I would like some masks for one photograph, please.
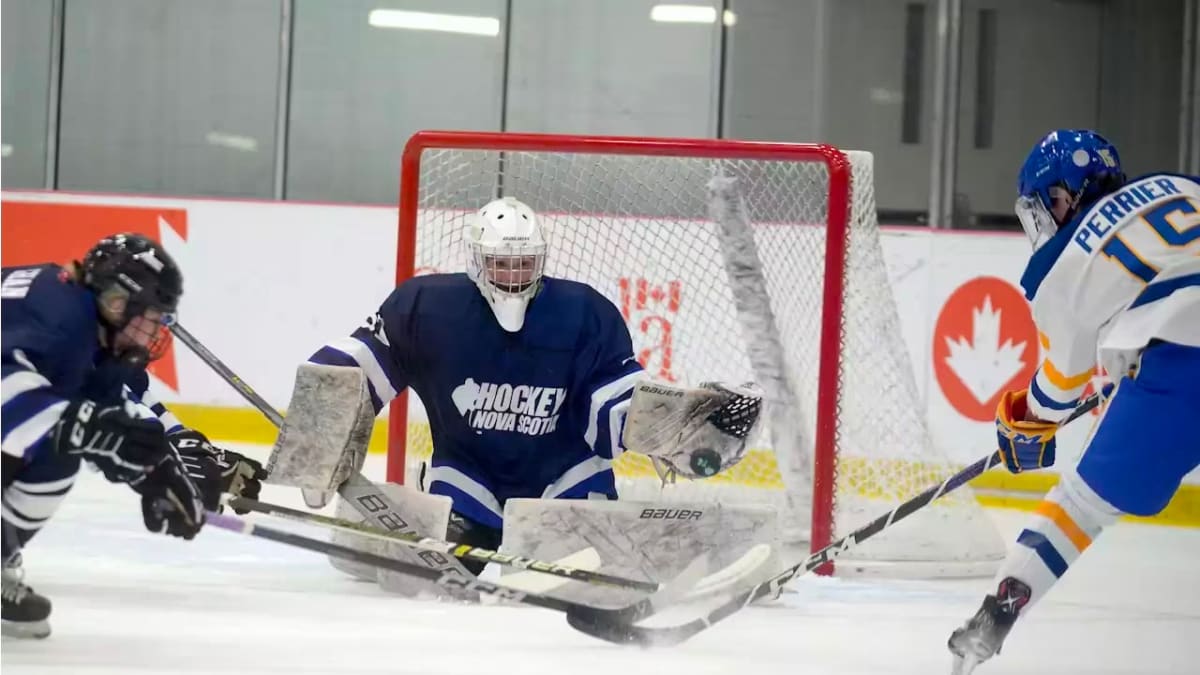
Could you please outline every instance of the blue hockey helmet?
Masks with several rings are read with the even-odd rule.
[[[1030,152],[1020,170],[1018,178],[1018,197],[1015,207],[1016,213],[1035,250],[1051,238],[1062,224],[1068,222],[1082,209],[1124,184],[1125,178],[1116,147],[1099,134],[1090,130],[1060,129],[1050,133],[1038,142]],[[1062,216],[1055,219],[1051,189],[1056,187],[1067,191],[1068,208]]]

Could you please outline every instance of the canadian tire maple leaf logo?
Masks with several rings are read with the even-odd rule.
[[[1007,281],[994,277],[977,277],[962,285],[948,298],[937,319],[933,340],[933,365],[937,381],[948,401],[962,415],[979,422],[993,419],[1000,395],[1008,390],[1024,388],[1036,368],[1038,359],[1037,333],[1028,304],[1022,294]]]
[[[1022,359],[1027,342],[1003,338],[1000,331],[1002,312],[993,308],[991,297],[985,296],[982,306],[972,309],[972,333],[970,338],[944,336],[950,354],[944,359],[978,402],[985,403],[1006,383],[1021,371],[1027,363]]]

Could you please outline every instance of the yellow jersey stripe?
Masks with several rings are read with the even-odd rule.
[[[1091,544],[1092,540],[1074,521],[1058,503],[1043,500],[1035,509],[1036,513],[1046,517],[1056,524],[1080,553]]]
[[[1090,381],[1093,373],[1091,369],[1072,376],[1066,376],[1060,372],[1048,358],[1043,361],[1042,371],[1051,384],[1064,391],[1072,391],[1084,385]]]

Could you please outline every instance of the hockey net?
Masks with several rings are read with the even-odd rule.
[[[815,550],[950,475],[958,468],[936,452],[927,432],[884,261],[874,199],[871,154],[815,145],[704,140],[615,138],[501,133],[421,132],[407,144],[402,166],[397,282],[416,274],[465,271],[465,217],[498,196],[516,196],[538,212],[549,242],[546,274],[588,283],[612,300],[628,321],[638,359],[653,378],[692,385],[705,381],[760,383],[768,401],[765,429],[740,464],[710,479],[663,485],[647,458],[627,452],[615,464],[621,499],[764,502],[779,506],[787,539],[808,539]],[[840,570],[926,575],[989,575],[1004,554],[1004,544],[968,488],[962,488],[838,559]],[[423,408],[399,398],[389,413],[389,480],[413,483],[432,450]]]

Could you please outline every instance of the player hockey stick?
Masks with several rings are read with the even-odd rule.
[[[460,558],[494,563],[504,566],[534,571],[586,583],[610,586],[652,593],[661,590],[662,585],[654,582],[636,580],[515,555],[504,554],[493,550],[405,533],[382,530],[349,520],[311,513],[287,507],[240,497],[231,497],[225,501],[235,509],[242,509],[365,536],[381,540],[394,542],[423,550],[440,552]]]
[[[359,472],[351,475],[338,489],[339,495],[375,527],[416,537],[421,537],[400,513],[393,501],[371,481]],[[276,428],[282,428],[284,417],[177,321],[173,321],[168,325],[171,332],[207,365],[264,415]],[[457,559],[434,551],[424,555],[416,556],[422,563],[439,572],[456,574],[464,578],[473,577]]]
[[[901,504],[894,509],[808,556],[805,560],[784,570],[773,577],[733,596],[703,616],[675,626],[657,627],[643,627],[593,614],[568,613],[568,624],[585,633],[609,642],[647,646],[666,646],[680,643],[763,597],[777,594],[783,586],[797,576],[832,561],[847,551],[978,476],[1003,462],[1000,452],[996,450],[936,485]],[[1059,426],[1066,425],[1099,405],[1103,394],[1097,392],[1083,401]]]
[[[610,609],[593,606],[535,593],[527,592],[480,580],[472,576],[466,578],[426,567],[281,530],[257,524],[231,515],[206,512],[206,524],[237,533],[264,539],[291,546],[428,580],[448,590],[462,589],[510,601],[566,613],[591,622],[632,623],[650,616],[686,593],[706,571],[706,556],[701,556],[692,561],[684,571],[653,594],[624,607]]]

